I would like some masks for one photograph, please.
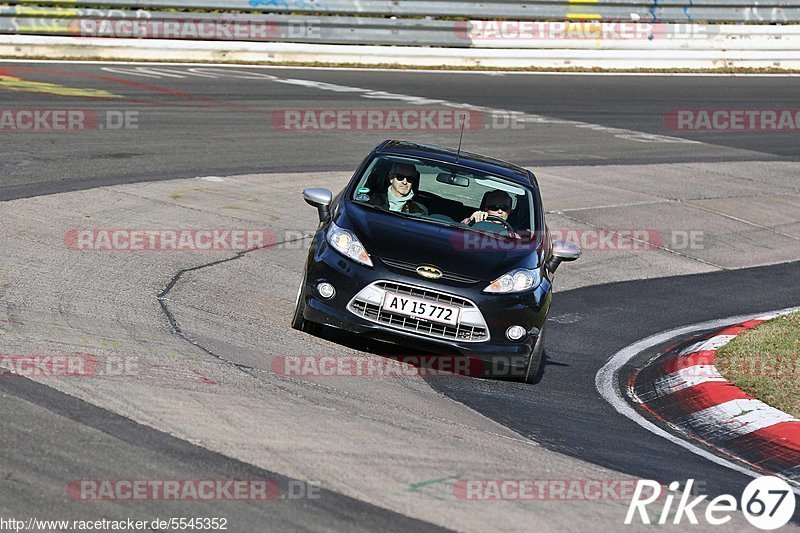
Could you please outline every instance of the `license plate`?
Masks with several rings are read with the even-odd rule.
[[[457,326],[458,324],[460,308],[453,306],[396,293],[387,292],[384,297],[382,309],[384,311],[434,322]]]

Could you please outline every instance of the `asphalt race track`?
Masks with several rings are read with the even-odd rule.
[[[269,83],[267,76],[315,81],[346,87],[470,104],[564,120],[695,140],[706,144],[622,142],[592,129],[573,129],[566,138],[548,123],[525,127],[525,136],[514,128],[467,130],[465,145],[532,167],[549,165],[797,159],[799,151],[795,130],[769,132],[692,132],[667,129],[664,116],[674,109],[792,109],[796,102],[796,78],[720,77],[543,76],[382,72],[310,71],[291,69],[228,69],[241,74],[234,78],[220,75],[218,69],[203,70],[201,76],[188,74],[185,67],[142,67],[27,63],[1,63],[0,72],[31,81],[107,90],[116,98],[77,98],[61,95],[57,103],[65,108],[138,111],[138,129],[118,131],[110,138],[102,131],[87,131],[64,142],[52,135],[43,139],[47,150],[33,149],[30,136],[22,131],[3,140],[7,151],[0,200],[98,185],[195,176],[318,170],[352,170],[354,162],[387,135],[371,132],[291,132],[272,127],[272,112],[289,109],[393,107],[403,101],[395,98],[357,98],[358,92],[340,92],[289,83]],[[20,91],[3,91],[3,105],[22,108],[51,101],[51,97]],[[419,132],[415,139],[457,145],[457,133]],[[313,147],[313,157],[297,161],[296,145]]]
[[[623,475],[664,481],[699,479],[707,495],[740,494],[751,478],[709,461],[644,430],[605,402],[595,387],[595,375],[615,352],[643,338],[684,325],[800,305],[800,148],[797,131],[688,131],[671,129],[666,118],[675,109],[797,109],[797,77],[543,75],[282,69],[272,68],[2,62],[0,66],[0,110],[79,109],[98,117],[100,125],[81,131],[1,131],[5,155],[0,163],[0,240],[8,254],[0,262],[0,353],[28,353],[57,346],[45,333],[58,316],[83,336],[92,337],[92,300],[98,311],[97,322],[117,329],[104,339],[112,344],[127,334],[149,340],[211,372],[230,373],[231,394],[245,392],[250,379],[268,392],[251,390],[253,405],[226,404],[225,389],[202,409],[180,403],[169,387],[151,389],[153,412],[125,386],[38,382],[21,378],[0,379],[0,515],[21,517],[49,515],[72,519],[201,515],[229,517],[233,530],[478,530],[494,522],[502,530],[531,530],[519,517],[536,517],[544,530],[583,530],[595,523],[621,528],[626,504],[598,511],[592,504],[522,502],[511,510],[488,503],[468,509],[437,493],[398,494],[397,485],[436,487],[437,460],[452,460],[450,477],[510,475],[519,459],[545,479]],[[403,353],[402,348],[358,341],[329,331],[320,339],[291,332],[288,316],[308,241],[264,255],[169,258],[96,258],[50,247],[83,218],[100,227],[222,224],[236,216],[283,231],[314,230],[315,214],[297,194],[304,186],[340,187],[366,152],[383,138],[402,137],[446,145],[458,144],[458,131],[299,131],[280,127],[286,110],[416,109],[491,110],[482,126],[464,132],[464,148],[532,167],[539,177],[550,225],[701,230],[705,246],[684,250],[667,241],[653,254],[588,252],[579,262],[559,267],[542,378],[535,387],[511,382],[434,377],[393,385],[358,380],[299,388],[268,375],[275,354],[354,351],[383,355]],[[273,479],[283,485],[301,479],[320,479],[320,499],[278,502],[268,508],[252,502],[74,502],[64,495],[64,481],[91,479]],[[439,421],[469,448],[503,441],[524,455],[502,458],[505,470],[458,463],[430,430]],[[353,440],[340,468],[316,472],[306,458],[323,455]],[[229,437],[220,440],[212,422],[196,423],[217,407],[233,419]],[[415,454],[397,442],[405,434],[418,447],[424,469],[406,463]],[[247,417],[276,399],[287,402],[257,423]],[[378,459],[361,450],[385,451],[388,464],[383,494]],[[108,114],[132,117],[134,127],[107,127]],[[277,426],[286,427],[272,448],[264,442]],[[64,283],[48,301],[46,280],[60,285]],[[115,277],[134,280],[141,296]],[[118,293],[93,294],[106,284]],[[271,272],[268,284],[252,272]],[[107,263],[81,273],[93,261]],[[748,530],[743,519],[733,529]]]
[[[491,394],[476,394],[473,385],[451,380],[433,381],[432,385],[448,395],[555,450],[643,478],[662,479],[705,479],[710,493],[740,493],[750,478],[724,469],[674,446],[665,446],[663,441],[619,415],[594,391],[595,375],[611,354],[640,339],[670,329],[707,320],[711,316],[726,317],[793,306],[797,303],[797,280],[800,275],[800,263],[792,263],[778,266],[681,277],[593,286],[560,294],[551,312],[553,321],[543,378],[537,387],[522,394],[515,384],[491,385]],[[748,287],[732,293],[726,287]],[[688,307],[686,302],[702,302]]]

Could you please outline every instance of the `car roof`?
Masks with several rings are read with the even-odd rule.
[[[465,151],[459,152],[455,149],[407,141],[393,140],[386,140],[375,148],[376,153],[403,155],[414,157],[428,158],[450,163],[457,163],[462,165],[507,178],[521,184],[528,185],[534,185],[530,172],[523,168],[508,162],[486,156]]]

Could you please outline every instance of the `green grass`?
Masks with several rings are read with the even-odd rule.
[[[718,350],[715,365],[723,376],[746,393],[794,416],[800,419],[800,312],[773,319],[741,334],[732,341]]]

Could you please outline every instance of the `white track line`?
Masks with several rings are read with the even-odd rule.
[[[668,341],[673,338],[701,330],[725,327],[763,316],[771,313],[755,313],[753,314],[736,316],[699,323],[670,330],[645,338],[618,351],[597,373],[595,382],[598,391],[617,411],[647,430],[687,450],[712,462],[746,475],[756,478],[764,475],[707,451],[662,429],[639,414],[626,400],[617,384],[620,369],[639,353],[651,347]],[[772,312],[778,314],[800,311],[800,306]],[[793,489],[800,496],[800,487]]]

